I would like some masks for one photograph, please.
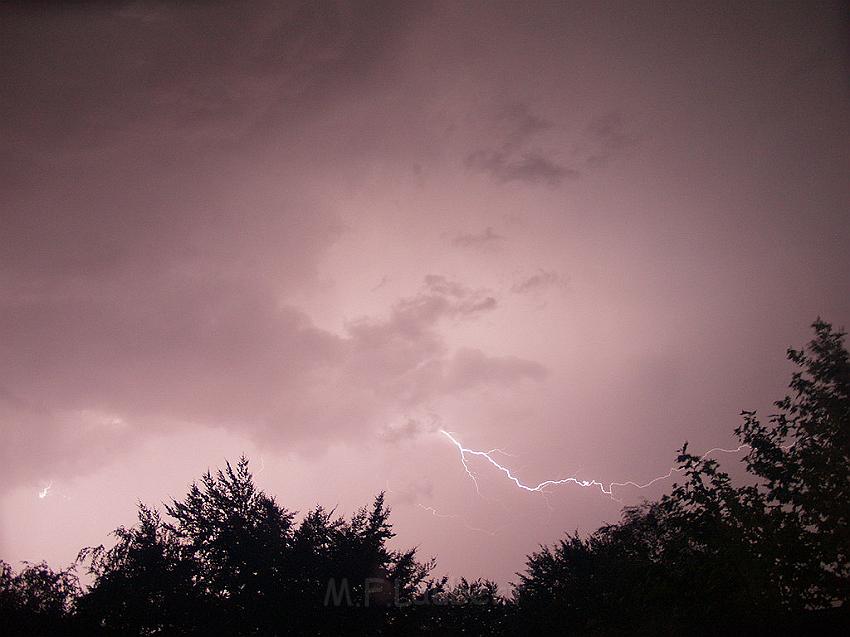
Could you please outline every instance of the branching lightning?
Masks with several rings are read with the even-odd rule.
[[[644,483],[629,480],[622,482],[610,482],[606,483],[595,479],[591,480],[580,479],[573,475],[562,478],[545,480],[535,485],[524,484],[508,467],[503,465],[493,458],[493,454],[501,451],[497,449],[485,451],[466,448],[448,431],[442,429],[438,432],[445,436],[458,450],[460,461],[467,475],[472,481],[475,486],[476,492],[480,493],[477,476],[471,469],[469,463],[472,458],[482,458],[503,474],[520,489],[530,492],[546,493],[547,487],[568,484],[573,484],[579,487],[597,489],[603,494],[618,501],[614,494],[615,487],[633,487],[639,489],[644,489],[658,482],[669,478],[675,473],[683,472],[684,467],[671,467],[666,473],[659,475]],[[715,453],[736,454],[750,446],[743,444],[733,449],[729,449],[717,447],[709,450],[700,457],[704,459]]]

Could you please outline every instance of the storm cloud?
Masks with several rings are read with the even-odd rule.
[[[508,581],[537,544],[616,518],[619,504],[581,489],[556,489],[545,499],[514,489],[501,473],[476,465],[481,498],[439,428],[478,449],[502,448],[515,471],[529,482],[572,475],[610,480],[641,479],[666,471],[684,439],[697,451],[726,443],[741,409],[766,408],[785,391],[785,350],[808,339],[807,326],[818,314],[838,325],[850,324],[849,107],[845,9],[838,3],[750,3],[739,5],[570,2],[350,2],[3,4],[0,15],[0,355],[0,553],[5,560],[66,562],[118,524],[131,524],[136,499],[160,502],[227,457],[252,454],[262,485],[291,510],[309,510],[317,501],[351,510],[386,488],[401,539],[439,557],[441,570]],[[622,493],[626,505],[653,493]]]

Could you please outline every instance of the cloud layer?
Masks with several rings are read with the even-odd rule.
[[[0,552],[4,559],[67,561],[94,534],[133,520],[132,503],[177,495],[200,471],[247,451],[265,487],[295,510],[323,503],[351,510],[388,485],[401,539],[434,554],[451,573],[510,579],[526,553],[569,528],[590,528],[617,516],[618,505],[581,490],[556,491],[546,500],[518,492],[486,466],[475,466],[483,496],[479,498],[439,428],[478,448],[499,447],[527,483],[569,474],[609,480],[643,479],[665,471],[683,439],[696,450],[725,443],[741,409],[769,406],[783,392],[785,347],[801,344],[815,315],[848,325],[850,138],[844,9],[836,5],[756,3],[731,7],[544,2],[259,2],[237,9],[227,3],[157,3],[0,8],[0,139]],[[36,496],[51,481],[51,497]]]

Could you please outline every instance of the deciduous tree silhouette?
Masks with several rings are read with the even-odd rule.
[[[168,522],[147,506],[139,505],[139,525],[114,531],[119,542],[108,550],[103,547],[84,549],[79,559],[86,561],[95,580],[80,606],[80,613],[93,624],[124,634],[277,634],[284,630],[296,633],[378,632],[383,627],[402,624],[413,602],[442,591],[443,581],[428,579],[434,562],[419,563],[415,550],[391,551],[386,544],[393,535],[383,494],[378,495],[371,507],[363,507],[347,520],[319,507],[309,512],[299,525],[294,523],[295,514],[278,505],[274,499],[256,488],[245,457],[213,475],[207,472],[182,501],[174,500],[165,507]]]
[[[161,632],[180,634],[208,616],[209,606],[203,593],[203,586],[189,550],[182,544],[174,528],[164,523],[158,513],[140,503],[138,513],[139,524],[130,528],[120,527],[113,532],[118,542],[108,550],[101,546],[83,549],[78,559],[81,563],[86,561],[94,582],[79,604],[79,613],[91,624],[119,634],[154,634]]]
[[[8,563],[0,560],[0,632],[9,635],[26,635],[47,634],[74,630],[72,614],[81,592],[79,581],[73,569],[54,571],[43,562],[36,564],[24,563],[24,568],[16,574]]]
[[[827,622],[847,622],[846,611],[833,618],[830,611],[842,605],[847,610],[850,573],[850,368],[843,334],[819,319],[814,323],[815,337],[803,351],[789,350],[788,358],[800,368],[791,379],[793,394],[774,404],[780,410],[763,425],[754,412],[743,412],[744,422],[735,431],[742,444],[750,446],[743,462],[756,482],[737,487],[714,459],[690,455],[685,444],[678,455],[678,466],[685,479],[657,502],[626,509],[621,523],[605,526],[585,539],[573,533],[552,548],[545,547],[531,556],[516,588],[514,621],[543,632],[603,633],[621,632],[673,633],[681,631],[712,633],[725,626],[758,628],[795,618],[828,617]],[[822,608],[820,615],[805,612]]]
[[[763,424],[755,412],[744,412],[744,422],[736,431],[742,441],[752,447],[745,459],[749,471],[762,480],[771,536],[782,557],[773,573],[782,589],[784,603],[793,608],[826,606],[850,600],[850,360],[844,344],[845,333],[833,330],[831,325],[819,319],[813,325],[817,337],[803,350],[788,349],[788,358],[799,367],[791,381],[792,394],[775,403],[779,411]]]

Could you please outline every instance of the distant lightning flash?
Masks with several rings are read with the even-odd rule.
[[[42,500],[51,497],[58,496],[65,500],[72,500],[71,496],[67,495],[63,490],[55,487],[53,481],[51,480],[41,489],[37,490],[37,497]]]
[[[38,493],[39,500],[48,497],[53,486],[53,482],[51,481],[42,489]]]
[[[463,525],[468,529],[477,532],[493,536],[498,534],[499,529],[493,530],[488,530],[470,525],[462,516],[455,514],[447,514],[441,513],[431,506],[426,506],[416,502],[416,507],[431,514],[434,517],[444,519],[455,519],[460,520]]]
[[[433,517],[441,519],[451,519],[459,521],[463,526],[469,530],[493,536],[497,535],[500,528],[495,530],[490,530],[474,526],[469,523],[464,516],[456,514],[449,514],[441,512],[432,506],[428,506],[418,503],[414,503],[415,507],[430,514]],[[388,479],[386,482],[386,491],[389,493],[399,493],[390,488]],[[499,450],[491,450],[495,452]]]
[[[477,476],[470,468],[469,463],[470,457],[477,457],[485,459],[488,463],[501,472],[520,489],[530,492],[546,493],[546,487],[567,484],[574,484],[580,487],[597,489],[603,494],[615,500],[613,488],[630,486],[640,489],[644,489],[660,481],[670,478],[673,474],[683,471],[685,467],[672,467],[669,471],[642,484],[634,481],[616,482],[605,483],[597,480],[587,480],[579,479],[573,475],[565,478],[544,481],[534,486],[523,483],[509,468],[502,465],[493,458],[493,453],[501,451],[497,449],[486,451],[470,449],[463,446],[452,434],[440,428],[439,432],[449,439],[458,450],[461,463],[467,475],[475,485],[476,491],[480,494]],[[717,452],[732,454],[738,453],[750,446],[743,444],[734,449],[714,448],[706,452],[700,459],[704,459]]]

